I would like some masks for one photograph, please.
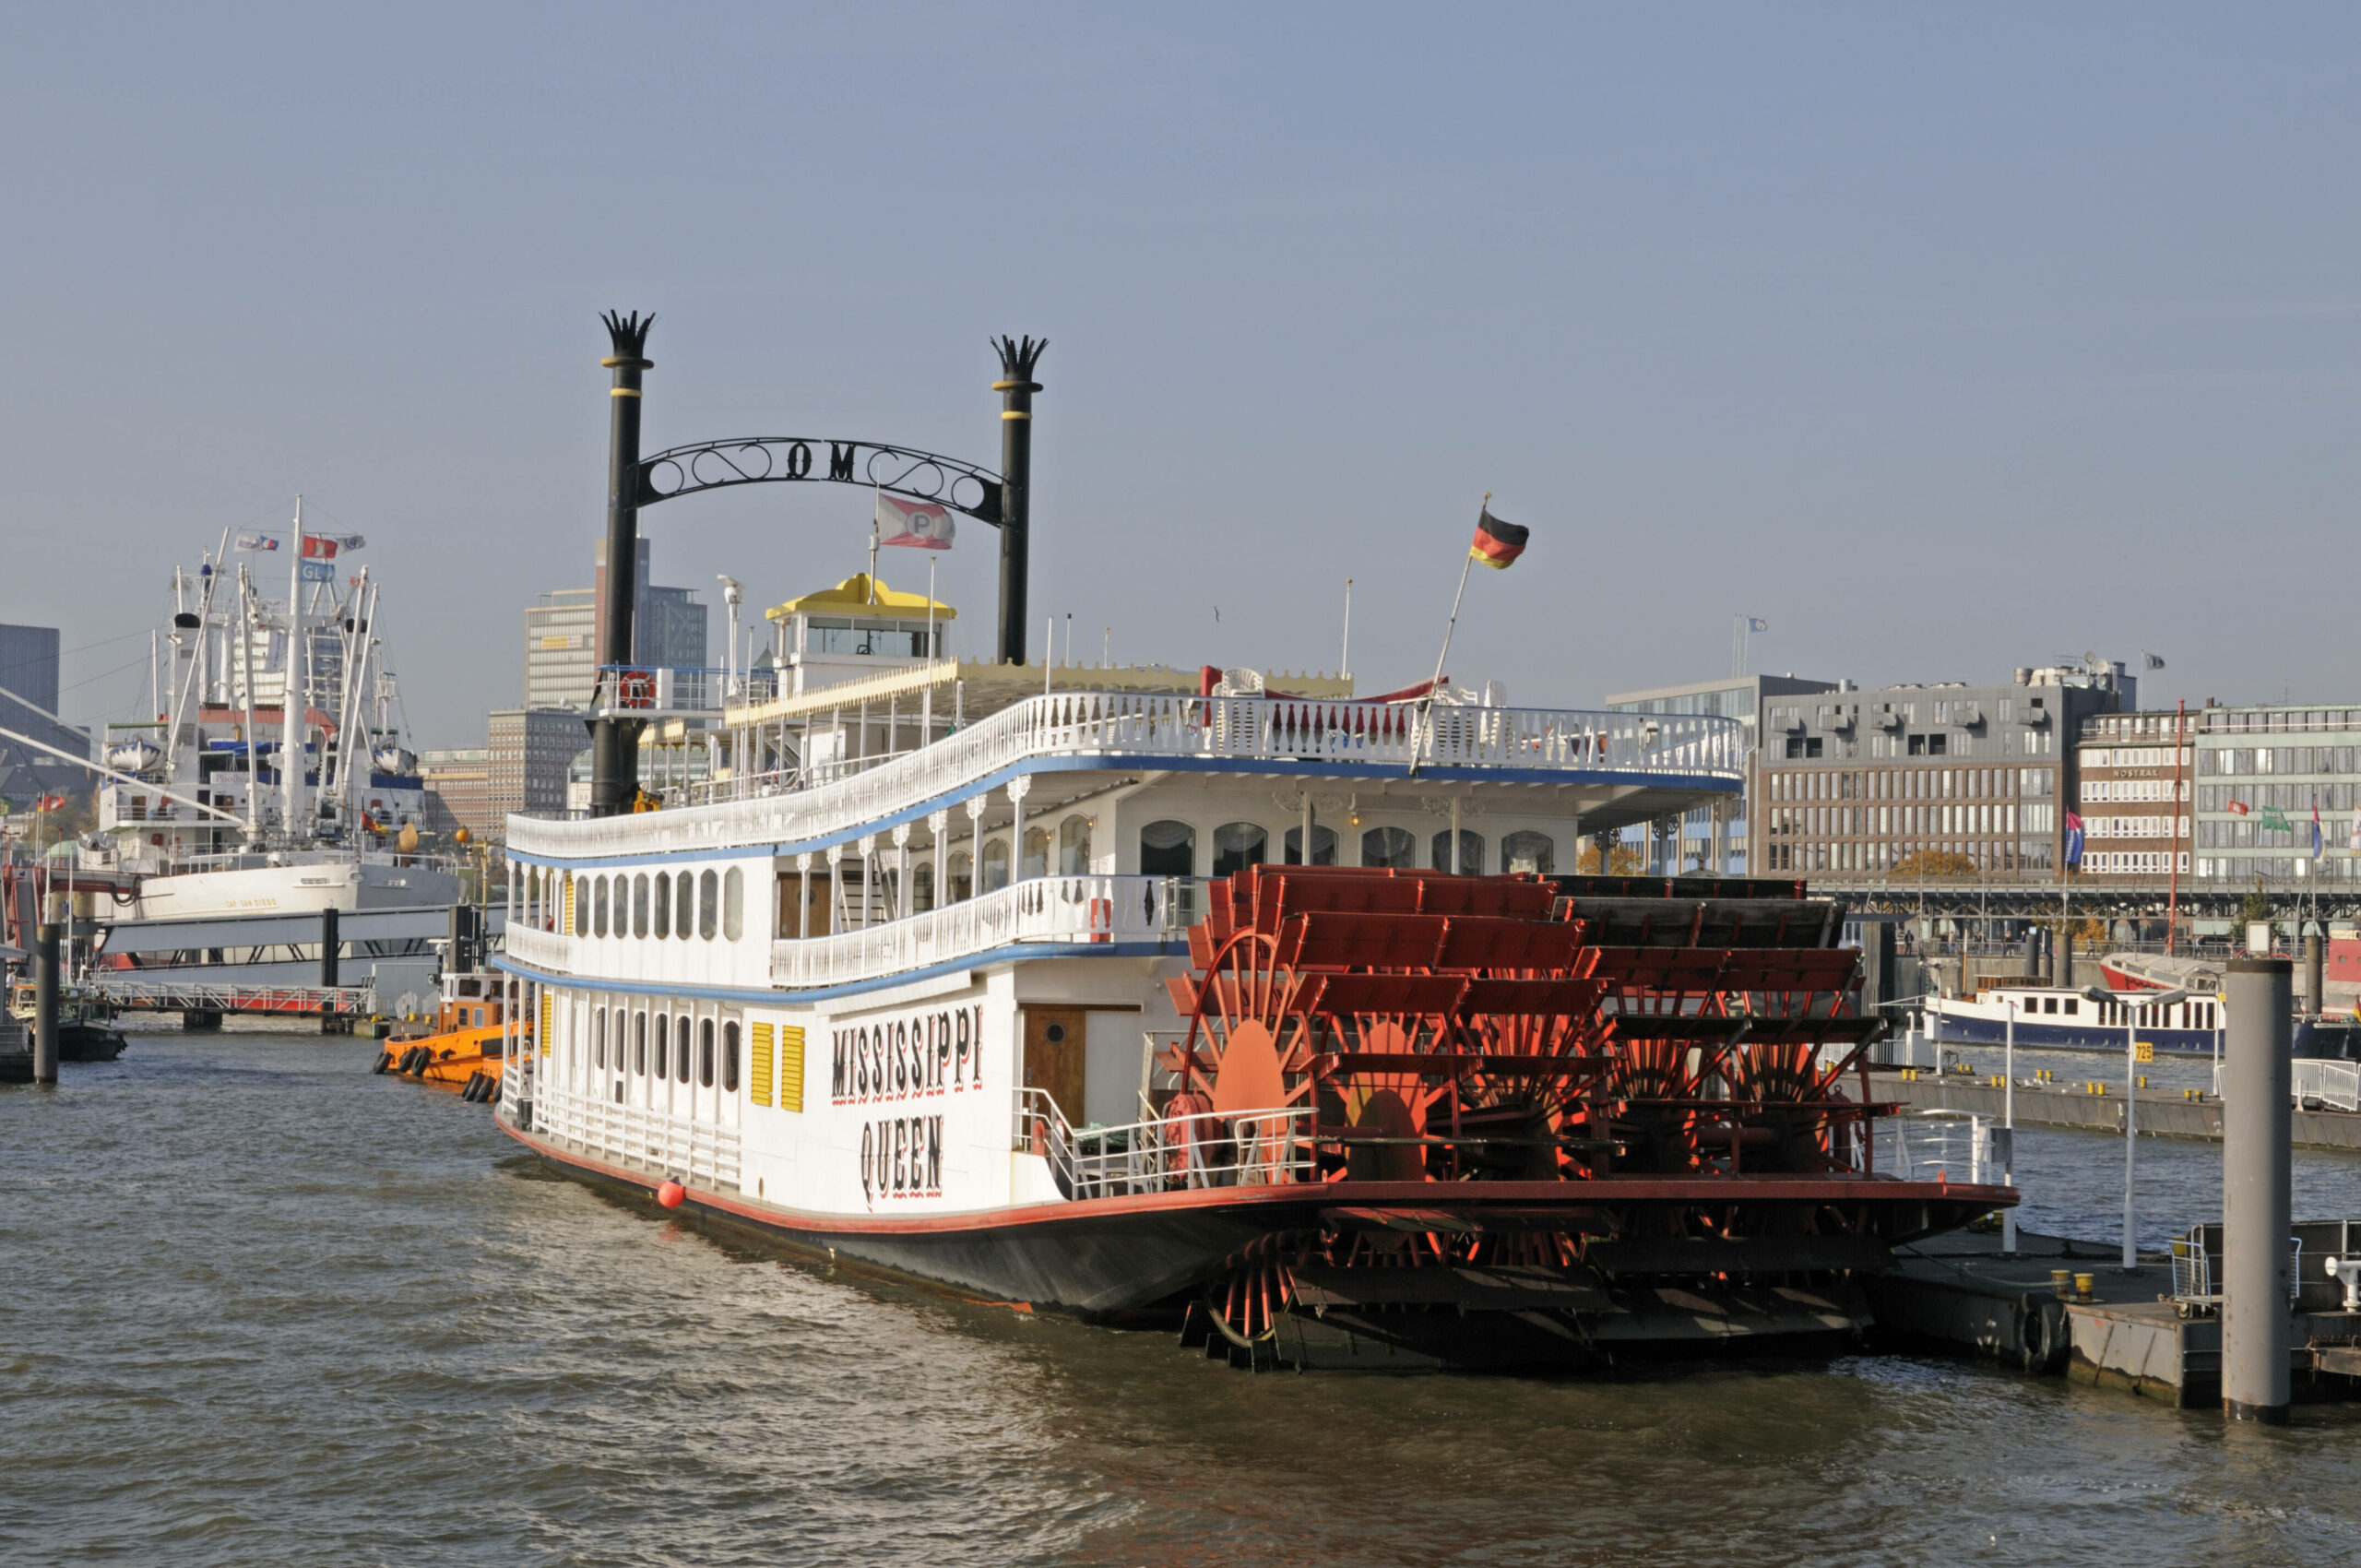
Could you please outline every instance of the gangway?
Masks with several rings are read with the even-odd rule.
[[[86,990],[117,1010],[335,1017],[366,1016],[377,1010],[374,984],[351,987],[221,984],[198,981],[132,980],[116,979],[102,972],[85,983]]]

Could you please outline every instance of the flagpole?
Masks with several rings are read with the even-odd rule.
[[[1407,777],[1415,777],[1418,767],[1423,722],[1431,707],[1442,675],[1474,558],[1472,551],[1463,562],[1463,575],[1455,593],[1453,608],[1430,687],[1414,719],[1410,761]],[[1479,519],[1488,506],[1491,493],[1487,492],[1479,511]]]
[[[876,604],[877,553],[879,546],[879,526],[877,512],[882,505],[882,487],[872,485],[872,540],[869,549],[869,604]]]

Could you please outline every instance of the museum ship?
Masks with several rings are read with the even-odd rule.
[[[1518,708],[1443,684],[1357,701],[1347,678],[965,662],[942,654],[953,607],[860,577],[777,608],[777,696],[702,715],[667,713],[668,672],[610,670],[598,706],[658,727],[710,720],[708,781],[648,811],[580,820],[509,819],[503,1127],[561,1171],[701,1219],[990,1301],[1114,1318],[1162,1313],[1192,1342],[1244,1363],[1359,1366],[1584,1364],[1630,1348],[1843,1337],[1867,1323],[1859,1283],[1901,1242],[2014,1202],[2011,1190],[1881,1169],[1862,1048],[1881,1026],[1854,1014],[1858,954],[1836,945],[1841,910],[1793,882],[1571,876],[1580,838],[1738,800],[1748,759],[1730,719]]]
[[[349,564],[363,540],[306,529],[300,500],[286,529],[224,537],[196,568],[174,568],[171,615],[153,649],[150,719],[109,724],[100,752],[96,831],[59,860],[53,850],[41,874],[69,865],[100,930],[93,953],[75,955],[89,982],[117,1000],[154,989],[303,987],[337,982],[366,986],[381,960],[397,964],[407,986],[431,989],[435,939],[445,934],[461,884],[451,867],[421,850],[427,794],[401,721],[399,695],[376,626],[379,592],[369,572]],[[30,873],[11,868],[26,897],[2,898],[16,927],[33,907]],[[324,951],[331,931],[339,952]]]

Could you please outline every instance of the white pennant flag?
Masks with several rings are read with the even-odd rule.
[[[879,491],[876,503],[876,524],[879,541],[883,545],[939,550],[954,548],[955,522],[947,508],[938,504],[909,500]]]

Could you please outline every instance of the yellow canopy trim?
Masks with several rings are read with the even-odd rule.
[[[766,619],[779,620],[797,613],[816,612],[876,613],[924,617],[931,608],[936,620],[956,619],[956,610],[919,593],[901,592],[890,588],[881,577],[874,580],[862,572],[842,581],[834,588],[794,599],[766,611]]]

